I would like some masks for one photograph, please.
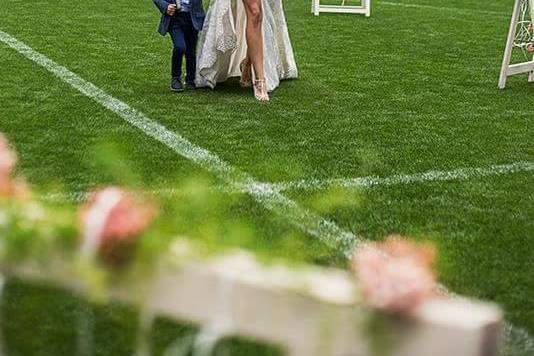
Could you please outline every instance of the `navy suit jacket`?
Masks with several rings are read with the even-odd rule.
[[[158,29],[159,33],[164,36],[168,31],[171,20],[171,17],[167,15],[167,6],[175,2],[171,0],[152,0],[162,14]],[[204,23],[205,13],[202,4],[202,0],[191,0],[191,9],[190,13],[192,20],[193,26],[197,31],[201,31]]]

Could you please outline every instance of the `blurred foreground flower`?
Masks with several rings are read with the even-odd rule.
[[[421,304],[424,300],[433,295],[436,287],[435,275],[432,269],[435,257],[435,252],[433,248],[427,245],[418,245],[410,242],[398,236],[393,236],[381,243],[370,243],[358,249],[352,257],[352,268],[358,278],[365,303],[373,308],[392,313],[408,313]]]
[[[10,175],[13,168],[15,167],[17,160],[16,154],[10,149],[8,142],[4,135],[0,133],[0,176],[2,177]]]
[[[129,257],[137,239],[150,224],[155,216],[155,210],[153,205],[136,198],[133,194],[116,187],[109,187],[92,193],[87,203],[81,208],[80,217],[80,222],[83,240],[81,249],[83,254],[93,256],[98,252],[105,261],[111,264],[117,264],[123,262]]]
[[[534,43],[529,43],[527,46],[527,51],[530,53],[534,53]]]
[[[17,162],[17,155],[10,147],[8,142],[4,135],[0,133],[0,197],[13,197],[19,199],[26,199],[29,195],[29,190],[25,181],[21,178],[13,178],[13,171]]]

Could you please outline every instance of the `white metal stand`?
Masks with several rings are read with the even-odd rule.
[[[534,83],[534,60],[526,62],[514,64],[510,64],[511,60],[517,28],[520,18],[521,1],[528,1],[531,22],[534,24],[534,0],[515,0],[515,2],[505,49],[498,86],[501,90],[505,88],[508,76],[525,73],[529,73],[529,81]]]
[[[312,5],[312,13],[317,16],[322,12],[329,13],[348,13],[363,14],[367,17],[371,16],[370,15],[371,9],[371,0],[361,0],[361,6],[346,6],[345,3],[346,0],[343,0],[341,5],[321,5],[319,0],[313,0]]]

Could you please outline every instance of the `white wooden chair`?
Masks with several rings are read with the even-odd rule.
[[[534,57],[532,57],[532,46],[534,46],[534,0],[515,0],[513,11],[504,54],[500,75],[498,86],[501,89],[505,89],[507,78],[512,75],[528,73],[530,82],[534,82]],[[520,49],[525,54],[525,62],[511,64],[514,47]]]
[[[371,0],[361,0],[361,6],[352,6],[346,5],[346,0],[342,0],[341,5],[321,5],[319,0],[313,0],[312,5],[312,13],[317,16],[322,12],[329,13],[348,13],[363,14],[367,17],[369,17],[371,13]]]

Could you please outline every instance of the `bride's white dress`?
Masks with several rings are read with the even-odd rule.
[[[245,36],[246,14],[242,0],[211,0],[210,6],[206,16],[204,27],[199,39],[196,82],[197,86],[214,88],[217,83],[224,81],[230,77],[240,76],[240,63],[245,58],[247,49]],[[264,57],[265,76],[268,90],[272,92],[279,84],[280,80],[297,78],[298,73],[289,36],[284,12],[281,0],[262,0],[263,14]]]

